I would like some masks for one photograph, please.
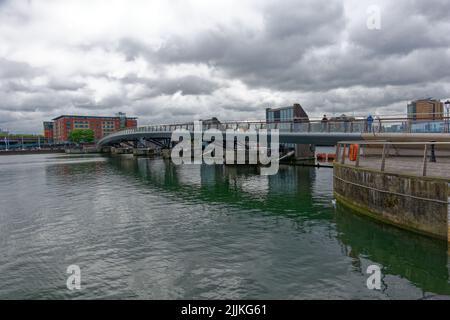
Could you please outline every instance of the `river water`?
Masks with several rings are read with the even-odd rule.
[[[103,298],[160,299],[417,299],[430,294],[450,294],[447,244],[375,222],[332,203],[332,169],[281,166],[278,175],[261,177],[250,167],[199,166],[193,165],[175,166],[169,161],[128,156],[106,157],[97,155],[79,156],[44,155],[0,156],[0,299],[80,299]],[[369,290],[366,285],[368,265],[380,265],[382,273],[382,290]],[[79,265],[81,272],[81,289],[70,291],[66,286],[68,265]]]

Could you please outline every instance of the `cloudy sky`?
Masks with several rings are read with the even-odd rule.
[[[139,124],[192,120],[216,116],[220,119],[263,119],[265,107],[289,105],[298,101],[311,116],[336,113],[361,114],[403,114],[408,100],[431,96],[442,99],[450,98],[450,0],[365,1],[357,0],[214,0],[135,0],[131,1],[101,0],[0,0],[0,127],[15,132],[42,132],[42,121],[64,114],[109,115],[122,111],[139,118]],[[371,4],[380,9],[381,29],[373,29],[374,15]],[[371,28],[367,27],[367,20],[372,21]]]

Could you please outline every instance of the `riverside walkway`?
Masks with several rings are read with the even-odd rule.
[[[438,142],[434,141],[422,142],[355,141],[344,141],[338,143],[336,147],[336,158],[333,171],[333,183],[334,195],[339,202],[363,214],[384,222],[409,230],[445,240],[450,243],[450,142]]]
[[[423,159],[419,157],[414,157],[410,158],[403,159],[395,158],[387,158],[385,165],[385,171],[399,173],[409,175],[422,175],[423,169]],[[439,162],[434,163],[430,162],[428,163],[427,172],[427,177],[432,177],[450,179],[450,158],[448,159],[440,159]],[[360,168],[366,168],[376,170],[380,170],[382,160],[379,158],[364,158],[360,160]],[[350,164],[355,165],[355,161],[349,161],[346,163]]]
[[[360,141],[346,141],[337,143],[337,163],[350,165],[356,168],[364,168],[386,172],[404,174],[413,176],[430,177],[441,179],[450,179],[450,142],[394,142]],[[348,156],[349,146],[356,143],[359,147],[356,160],[351,161]]]

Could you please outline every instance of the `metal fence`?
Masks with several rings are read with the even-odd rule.
[[[336,154],[335,163],[354,165],[356,167],[375,169],[382,172],[387,171],[387,163],[389,159],[390,164],[389,171],[398,172],[408,172],[423,176],[427,176],[430,170],[433,176],[439,175],[445,178],[450,178],[450,142],[437,142],[433,141],[421,142],[398,142],[376,141],[343,141],[336,144]],[[349,151],[353,144],[353,152]]]
[[[354,118],[327,120],[308,118],[297,118],[287,121],[279,121],[271,122],[262,120],[250,121],[225,121],[214,123],[203,122],[203,129],[215,128],[220,130],[233,129],[241,129],[245,130],[252,129],[277,129],[288,132],[321,132],[360,133],[367,132],[380,133],[384,132],[393,133],[450,133],[450,117],[443,117],[434,120],[428,119],[419,119],[400,117],[375,117],[372,122],[364,118]],[[172,131],[176,129],[184,129],[193,130],[194,122],[188,122],[186,123],[180,123],[162,124],[141,126],[133,129],[125,129],[120,132],[153,131]]]
[[[396,117],[391,116],[389,117],[375,117],[372,122],[363,117],[355,117],[339,119],[332,119],[325,121],[319,118],[297,118],[287,121],[278,121],[270,122],[262,120],[253,121],[223,121],[219,122],[203,121],[201,130],[216,129],[223,131],[231,129],[245,131],[253,129],[257,130],[262,129],[277,129],[281,132],[322,133],[428,133],[450,133],[450,117],[440,117],[434,120],[418,120],[414,118]],[[113,137],[117,135],[129,134],[147,132],[171,132],[177,129],[185,129],[190,131],[194,131],[194,122],[187,122],[183,123],[161,124],[141,126],[134,128],[115,132],[105,137]]]

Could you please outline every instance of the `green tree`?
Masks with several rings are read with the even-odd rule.
[[[69,135],[69,139],[70,141],[78,144],[81,143],[90,143],[94,141],[94,131],[91,129],[76,129],[72,131],[71,131]]]

